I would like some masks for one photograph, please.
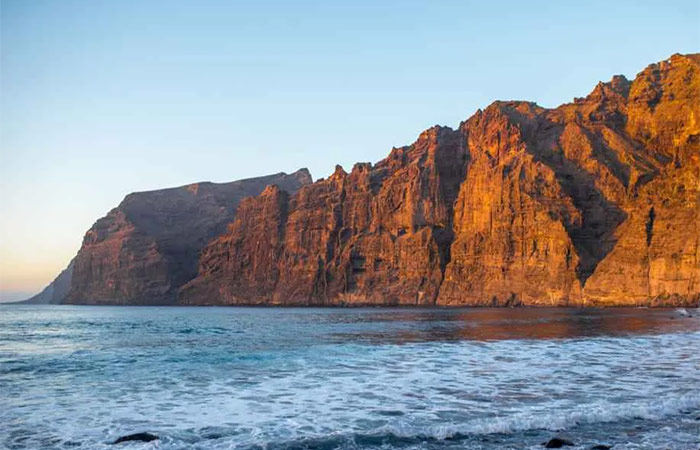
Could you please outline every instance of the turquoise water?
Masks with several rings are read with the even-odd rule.
[[[700,313],[686,318],[677,310],[624,309],[604,310],[548,309],[325,309],[30,306],[0,305],[0,449],[474,449],[540,449],[549,438],[562,435],[586,450],[595,444],[614,445],[614,449],[696,449],[700,447]],[[161,438],[149,443],[110,444],[119,436],[146,430]]]

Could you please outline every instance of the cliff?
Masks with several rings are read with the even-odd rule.
[[[427,131],[411,146],[393,150],[390,156],[372,168],[369,164],[356,164],[349,175],[339,165],[332,177],[304,187],[291,197],[274,188],[268,189],[258,198],[247,199],[241,205],[238,217],[226,233],[207,246],[202,254],[199,277],[183,289],[184,302],[203,303],[339,304],[352,303],[393,304],[433,304],[439,288],[451,238],[452,208],[468,157],[461,137],[448,129],[436,127]]]
[[[670,59],[647,67],[632,82],[620,75],[600,84],[586,97],[550,110],[528,102],[496,102],[462,123],[456,130],[437,126],[422,133],[413,145],[395,149],[378,164],[358,163],[348,174],[339,166],[333,175],[290,193],[274,187],[241,202],[238,214],[226,231],[203,247],[197,276],[179,289],[179,302],[186,304],[375,305],[694,305],[700,300],[700,55],[673,55]]]
[[[58,304],[62,303],[71,287],[73,269],[74,265],[74,259],[72,259],[67,267],[47,286],[38,294],[26,300],[20,302],[18,303],[31,304]]]
[[[290,175],[282,173],[220,184],[205,182],[175,188],[129,194],[118,206],[96,222],[86,234],[73,264],[71,286],[62,303],[99,304],[170,304],[174,302],[178,289],[196,276],[199,255],[202,249],[211,239],[225,231],[226,225],[234,219],[238,204],[243,198],[258,195],[269,185],[274,184],[287,191],[293,192],[312,181],[308,170],[302,169]]]

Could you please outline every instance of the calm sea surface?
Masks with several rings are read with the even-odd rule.
[[[0,305],[0,449],[384,449],[538,449],[553,436],[567,437],[583,450],[597,444],[613,445],[615,449],[700,449],[700,315],[696,309],[686,318],[675,310],[625,309],[599,310],[555,309],[318,309],[30,306]],[[110,444],[119,436],[146,430],[161,437],[150,443]]]

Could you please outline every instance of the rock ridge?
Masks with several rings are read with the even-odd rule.
[[[424,131],[412,145],[393,149],[387,157],[375,164],[357,163],[348,174],[339,165],[331,176],[288,194],[273,189],[241,203],[238,215],[226,231],[203,248],[198,275],[177,293],[180,304],[358,305],[532,306],[652,306],[697,305],[700,295],[700,193],[700,58],[696,55],[674,55],[667,60],[648,66],[631,81],[620,75],[599,84],[587,96],[550,110],[526,101],[497,101],[460,124],[457,129],[437,126]]]

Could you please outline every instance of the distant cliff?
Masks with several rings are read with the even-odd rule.
[[[700,55],[673,55],[670,59],[647,67],[631,82],[621,75],[599,85],[586,97],[550,110],[528,102],[496,102],[453,129],[438,126],[423,132],[413,145],[395,149],[378,164],[357,163],[349,174],[339,167],[331,177],[302,187],[296,194],[274,186],[241,202],[236,218],[225,232],[202,248],[197,276],[179,289],[180,304],[372,305],[697,305],[700,293]],[[175,284],[162,282],[157,270],[133,275],[155,285],[142,300],[155,299],[161,282],[169,294]],[[94,288],[84,291],[83,298],[95,298],[105,286],[103,272],[92,270]],[[74,277],[73,297],[85,281]]]
[[[73,269],[74,265],[74,258],[65,269],[45,288],[38,294],[26,300],[25,300],[18,303],[33,304],[58,304],[62,303],[71,287]]]
[[[216,236],[224,232],[228,223],[234,219],[238,204],[243,198],[258,195],[271,183],[290,193],[313,181],[306,168],[289,175],[283,173],[220,184],[205,182],[175,188],[129,194],[121,204],[95,223],[85,235],[82,246],[72,264],[72,277],[70,289],[62,300],[63,303],[98,304],[173,304],[180,287],[196,276],[199,255],[203,247]]]

